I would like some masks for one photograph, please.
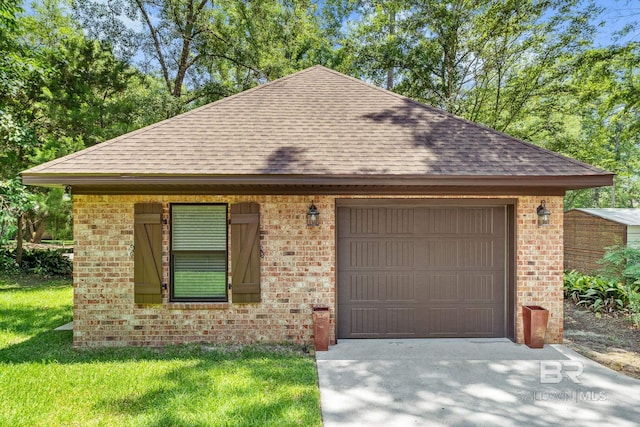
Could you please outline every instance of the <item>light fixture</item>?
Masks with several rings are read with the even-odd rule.
[[[320,214],[312,200],[312,202],[307,213],[307,226],[319,226],[319,216]]]
[[[71,186],[69,185],[68,184],[65,188],[64,193],[62,199],[65,202],[67,202],[71,200]]]
[[[542,200],[540,205],[537,207],[538,223],[539,226],[543,226],[550,225],[550,217],[551,213],[550,211],[546,209],[546,204],[545,200]]]

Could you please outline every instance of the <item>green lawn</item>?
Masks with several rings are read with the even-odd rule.
[[[71,320],[72,306],[72,291],[69,282],[52,282],[26,285],[0,278],[0,415],[0,426],[255,426],[321,425],[316,373],[313,359],[292,347],[218,347],[214,350],[196,345],[171,347],[162,349],[130,348],[91,350],[73,350],[71,331],[55,331],[51,329]]]

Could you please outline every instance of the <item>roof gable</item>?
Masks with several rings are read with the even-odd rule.
[[[609,173],[382,89],[367,84],[321,66],[316,66],[289,76],[215,102],[183,114],[25,171],[23,175],[25,183],[42,184],[61,184],[64,176],[68,182],[85,177],[119,177],[124,184],[128,176],[144,177],[241,178],[247,183],[264,182],[265,177],[324,177],[359,179],[378,177],[420,180],[451,178],[559,177],[586,178],[581,186],[607,185],[612,178]]]

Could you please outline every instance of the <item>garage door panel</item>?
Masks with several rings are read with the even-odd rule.
[[[349,275],[349,285],[344,291],[349,293],[344,298],[354,302],[364,303],[369,302],[380,301],[385,299],[385,291],[384,283],[380,283],[380,276],[369,274],[359,274],[355,273]]]
[[[386,301],[415,301],[416,297],[414,277],[407,274],[389,274],[385,276],[386,280],[384,287],[386,291]]]
[[[463,324],[462,332],[463,336],[472,337],[486,336],[492,334],[496,326],[495,324],[496,314],[493,308],[488,307],[484,308],[477,307],[475,308],[467,308],[462,310]]]
[[[465,275],[460,278],[462,291],[460,294],[460,301],[464,303],[469,302],[475,304],[493,304],[497,305],[502,303],[503,299],[503,295],[500,277],[496,277],[496,275],[479,274],[477,275]]]
[[[454,208],[428,208],[416,208],[421,215],[422,223],[415,228],[417,232],[422,235],[443,235],[454,234],[458,232],[458,209]]]
[[[349,275],[349,285],[342,288],[343,295],[342,300],[354,303],[361,303],[385,301],[416,301],[416,296],[414,276],[402,273],[385,275],[379,274],[378,275],[353,273]]]
[[[375,235],[380,234],[380,217],[381,211],[377,208],[351,208],[346,210],[345,221],[344,220],[346,226],[344,230],[350,235],[356,236],[359,235]]]
[[[505,207],[443,207],[414,206],[402,209],[379,207],[364,209],[360,208],[340,207],[338,211],[338,247],[338,338],[431,337],[504,337],[506,321],[505,297],[506,289],[505,266],[506,262]],[[353,221],[369,221],[366,227],[354,226]],[[345,223],[349,229],[342,229]]]
[[[350,241],[349,248],[350,257],[346,268],[372,268],[380,266],[380,248],[383,242],[371,240],[358,240],[356,241]]]
[[[392,241],[394,240],[385,242],[383,255],[385,262],[384,267],[413,267],[415,263],[414,260],[414,243],[412,240],[406,241]]]
[[[423,280],[424,286],[422,287],[425,291],[420,300],[427,300],[433,303],[454,302],[460,298],[458,283],[459,277],[454,274],[443,275],[439,274],[434,274],[430,275],[425,275]]]
[[[505,261],[504,240],[488,239],[474,239],[474,240],[459,241],[460,255],[459,260],[461,268],[468,268],[484,270],[493,269],[503,270]]]
[[[377,307],[370,307],[366,308],[352,308],[349,310],[350,320],[350,326],[347,333],[353,337],[376,337],[381,336],[384,331],[382,325],[380,316],[381,310]]]
[[[459,242],[460,252],[460,257],[459,259],[461,268],[469,268],[480,269],[495,268],[497,262],[494,249],[494,242],[492,241],[472,240],[474,241],[463,241]],[[504,259],[502,259],[500,264],[504,264]]]
[[[456,268],[458,259],[458,243],[455,239],[441,238],[432,238],[429,240],[423,242],[425,248],[423,258],[422,256],[420,265],[424,266],[428,266],[433,269]]]
[[[362,240],[346,239],[348,244],[350,254],[346,263],[343,263],[346,270],[360,269],[370,269],[374,268],[379,269],[413,268],[416,263],[415,258],[415,246],[416,242],[412,240],[405,241],[397,240],[390,240],[382,242],[379,240]]]
[[[462,211],[460,225],[460,233],[465,235],[476,234],[474,235],[482,234],[489,235],[494,234],[494,227],[495,223],[494,218],[494,209],[490,208],[464,208]]]
[[[413,235],[415,231],[414,209],[408,208],[386,208],[383,212],[384,216],[385,230],[385,235]]]
[[[427,327],[423,334],[426,337],[434,336],[449,337],[456,336],[459,334],[458,327],[458,309],[450,307],[437,307],[435,308],[431,308],[426,310],[428,314],[426,326]]]
[[[411,307],[392,307],[385,310],[386,318],[386,335],[398,337],[400,336],[405,337],[412,337],[416,335],[415,328],[416,323],[415,320],[415,309]]]

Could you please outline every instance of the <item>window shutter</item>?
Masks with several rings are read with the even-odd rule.
[[[245,303],[260,302],[260,272],[259,207],[259,203],[239,203],[231,206],[231,239],[232,289],[233,303]]]
[[[135,303],[156,304],[162,303],[162,215],[163,209],[161,204],[136,204],[134,208],[135,217],[134,228],[134,281]]]

